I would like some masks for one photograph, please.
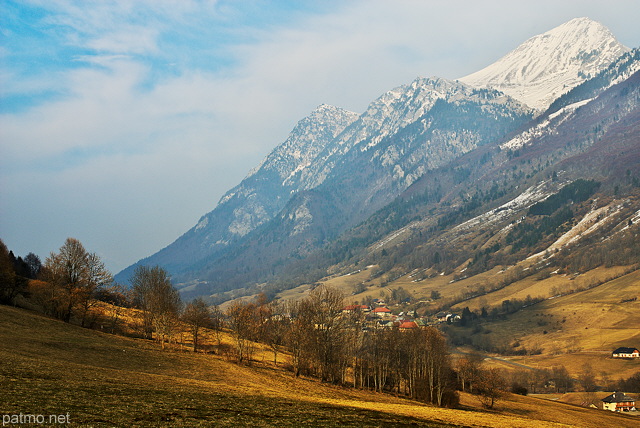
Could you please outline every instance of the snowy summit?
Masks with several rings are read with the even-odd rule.
[[[630,50],[619,42],[605,26],[588,18],[576,18],[545,33],[532,37],[496,62],[479,71],[459,79],[461,81],[475,87],[490,87],[501,91],[536,109],[545,109],[558,97],[604,69],[618,57]]]

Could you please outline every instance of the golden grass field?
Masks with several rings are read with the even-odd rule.
[[[640,301],[621,303],[625,298],[638,296],[640,292],[640,271],[636,271],[591,289],[543,301],[509,316],[506,320],[491,323],[488,337],[495,342],[509,343],[517,339],[527,349],[542,348],[543,354],[524,357],[512,357],[508,359],[533,367],[547,368],[557,365],[564,365],[572,375],[578,375],[586,364],[590,364],[597,375],[603,374],[612,379],[626,378],[640,370],[640,360],[623,360],[611,358],[611,352],[619,346],[637,347],[640,342]]]
[[[29,414],[38,415],[69,414],[70,426],[109,427],[272,426],[398,426],[541,427],[638,427],[636,418],[539,399],[509,395],[492,412],[481,409],[475,397],[465,394],[461,395],[462,409],[441,409],[399,397],[322,384],[314,380],[293,378],[289,372],[261,360],[271,360],[266,351],[257,354],[253,367],[240,366],[217,355],[189,352],[178,347],[164,351],[153,341],[116,336],[71,325],[20,309],[0,305],[0,411],[1,415]]]

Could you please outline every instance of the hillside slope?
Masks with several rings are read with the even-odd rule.
[[[472,277],[498,266],[513,265],[533,255],[563,249],[563,242],[552,246],[568,229],[578,225],[594,227],[587,233],[576,234],[570,242],[576,251],[570,270],[580,263],[593,269],[600,263],[621,263],[614,256],[630,245],[623,244],[622,235],[607,236],[615,225],[636,224],[636,213],[640,207],[637,196],[640,174],[640,124],[639,118],[640,73],[636,73],[626,80],[609,88],[588,103],[550,119],[545,132],[525,138],[517,148],[501,148],[499,144],[481,147],[423,176],[393,202],[341,236],[322,251],[321,260],[335,272],[349,272],[376,264],[387,277],[394,279],[408,272],[417,271],[415,280],[441,273]],[[609,259],[591,257],[603,254],[588,250],[605,238],[611,239]],[[537,203],[548,204],[548,210],[529,211]],[[610,218],[614,223],[589,220],[593,216]],[[638,257],[629,254],[628,264],[638,263]],[[415,294],[419,298],[429,295]]]
[[[392,396],[323,385],[313,381],[292,378],[290,374],[269,367],[255,368],[241,367],[212,355],[162,351],[152,342],[119,337],[83,329],[14,308],[0,306],[0,339],[4,346],[0,350],[1,366],[0,411],[4,414],[69,414],[71,426],[111,427],[116,426],[284,426],[392,426],[415,425],[430,427],[462,426],[479,427],[569,427],[636,426],[637,419],[611,413],[523,397],[510,396],[499,404],[497,411],[485,412],[472,407],[462,410],[440,409]],[[465,396],[463,401],[474,402]]]

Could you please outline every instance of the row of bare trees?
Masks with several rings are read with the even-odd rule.
[[[445,338],[437,329],[431,328],[402,331],[398,329],[380,330],[368,330],[364,324],[364,315],[356,312],[343,313],[343,295],[332,287],[320,286],[313,290],[307,298],[286,304],[272,303],[267,304],[265,300],[234,302],[225,312],[227,321],[235,340],[235,351],[239,361],[250,363],[257,341],[268,344],[274,352],[274,359],[277,364],[277,353],[286,347],[291,356],[291,369],[296,376],[307,375],[316,377],[326,382],[382,391],[394,391],[438,405],[453,404],[457,398],[455,392],[455,379]]]
[[[455,383],[447,343],[441,332],[433,327],[403,331],[396,329],[383,329],[364,332],[358,340],[358,345],[355,349],[353,385],[363,388],[371,388],[377,391],[394,391],[438,405],[450,405],[455,398],[453,394]]]
[[[459,385],[462,390],[476,395],[483,405],[489,408],[493,407],[495,402],[502,397],[504,391],[509,390],[514,393],[525,395],[529,393],[544,392],[566,393],[570,391],[575,391],[577,385],[579,390],[586,392],[596,391],[595,374],[590,364],[585,364],[575,380],[565,367],[560,365],[545,369],[538,369],[524,368],[520,370],[502,371],[496,368],[483,368],[484,357],[478,354],[466,354],[457,360],[455,367]]]

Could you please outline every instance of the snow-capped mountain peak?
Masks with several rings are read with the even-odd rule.
[[[479,71],[458,80],[477,87],[489,87],[500,90],[507,94],[536,109],[545,109],[557,98],[585,80],[596,75],[629,49],[616,40],[608,28],[601,24],[588,18],[575,18],[545,33],[532,37],[494,63]]]

